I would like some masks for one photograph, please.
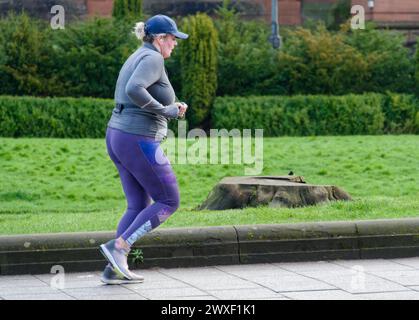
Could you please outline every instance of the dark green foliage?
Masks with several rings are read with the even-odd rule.
[[[274,83],[266,83],[274,77],[277,50],[273,49],[268,40],[270,29],[269,25],[263,22],[253,21],[241,21],[234,9],[229,9],[229,1],[225,1],[223,6],[217,10],[217,17],[215,24],[219,35],[218,58],[219,63],[218,72],[218,83],[217,96],[228,95],[240,95],[277,94],[282,94],[287,92],[281,92]]]
[[[384,129],[384,133],[391,133],[395,134],[410,133],[419,134],[419,99],[413,95],[408,95],[392,93],[387,93],[383,107],[383,111],[385,116]]]
[[[418,98],[419,96],[419,47],[417,44],[416,48],[415,63],[416,70],[415,68],[415,85],[416,83],[415,89],[415,93]]]
[[[190,32],[193,36],[180,44],[170,59],[166,61],[171,81],[179,96],[191,106],[188,117],[200,119],[206,116],[214,87],[217,96],[230,95],[255,95],[340,94],[374,92],[415,93],[415,67],[419,70],[419,65],[403,46],[405,40],[403,35],[393,31],[379,30],[368,24],[366,30],[352,30],[345,24],[338,32],[331,32],[319,24],[311,30],[303,28],[291,29],[281,28],[284,45],[280,51],[273,49],[267,39],[270,32],[269,25],[263,22],[243,21],[231,10],[224,6],[218,10],[215,25],[219,35],[218,46],[202,37],[215,38],[210,22],[192,23],[197,17],[185,19],[185,28],[199,28],[203,30]],[[47,96],[78,96],[113,97],[115,84],[119,70],[126,59],[140,44],[132,33],[133,23],[130,19],[96,19],[67,25],[65,30],[52,30],[49,25],[22,14],[12,14],[0,21],[0,94]],[[194,108],[192,102],[202,106],[204,108]],[[198,42],[193,39],[195,34],[200,37]],[[181,64],[185,65],[185,71],[180,68]],[[207,84],[201,93],[203,83]]]
[[[336,34],[331,34],[324,26],[320,26],[314,31],[303,28],[299,28],[289,33],[283,49],[277,55],[276,71],[274,76],[270,81],[275,85],[282,87],[287,94],[331,94],[338,95],[350,92],[358,93],[363,91],[362,86],[365,81],[368,70],[368,65],[361,53],[345,43],[344,35],[340,33]]]
[[[189,106],[187,114],[187,118],[192,126],[200,125],[208,116],[214,99],[216,94],[217,84],[217,32],[210,17],[204,14],[199,14],[186,18],[183,23],[183,31],[190,35],[187,40],[181,42],[180,51],[182,73],[181,77],[182,81],[182,99],[186,101]]]
[[[369,24],[365,30],[350,30],[348,23],[343,25],[339,31],[330,32],[322,23],[317,23],[311,28],[280,28],[283,44],[282,50],[273,50],[267,40],[270,33],[269,25],[263,23],[243,21],[232,10],[222,7],[218,12],[218,18],[215,22],[219,35],[219,50],[218,95],[272,95],[317,94],[339,94],[392,91],[404,93],[414,93],[414,62],[404,45],[405,39],[403,35],[394,31],[379,30]],[[340,5],[344,8],[345,2]]]
[[[256,94],[284,94],[288,95],[301,94],[324,94],[339,95],[351,93],[377,92],[382,93],[389,91],[404,93],[413,93],[414,83],[414,68],[413,59],[409,57],[408,51],[403,45],[404,41],[401,35],[393,32],[373,29],[370,25],[366,30],[350,31],[346,24],[340,32],[334,33],[330,32],[320,24],[312,30],[304,28],[283,31],[284,47],[274,55],[265,54],[265,59],[254,59],[259,65],[255,70],[263,70],[267,75],[264,80],[260,80],[249,90],[247,86],[243,86],[242,91],[259,89]],[[229,83],[233,75],[225,72],[224,81]],[[234,76],[240,79],[243,72],[237,71]],[[237,95],[237,93],[228,91],[224,94]],[[224,66],[220,62],[220,69]]]
[[[333,6],[331,12],[331,14],[328,25],[328,28],[334,30],[338,30],[341,24],[345,23],[351,16],[351,0],[338,0]]]
[[[84,98],[43,98],[7,96],[0,96],[0,136],[5,137],[45,137],[68,138],[103,138],[105,135],[107,124],[111,116],[114,105],[114,101],[110,99]],[[168,122],[168,126],[177,136],[177,121],[173,120]]]
[[[108,100],[88,98],[43,98],[3,96],[0,99],[0,136],[7,137],[41,137],[74,138],[104,138],[107,124],[110,117],[114,104],[112,100]]]
[[[348,95],[339,97],[315,95],[289,97],[281,96],[241,97],[219,97],[215,101],[212,113],[213,128],[224,129],[249,129],[264,128],[264,136],[337,135],[373,134],[392,133],[419,133],[419,100],[412,95],[387,93],[381,94]],[[43,137],[76,138],[104,138],[107,123],[111,115],[114,103],[112,99],[76,98],[42,98],[2,96],[0,100],[0,137]],[[177,133],[177,121],[169,121],[169,128]]]
[[[126,14],[128,10],[127,5],[127,1],[125,0],[114,0],[113,5],[112,16],[118,19],[119,19],[123,18]]]
[[[68,25],[64,30],[54,30],[45,24],[24,14],[16,15],[12,14],[0,21],[0,94],[12,95],[57,96],[91,96],[107,98],[113,97],[116,80],[121,66],[130,54],[139,46],[139,42],[131,32],[133,25],[129,22],[103,18],[98,18]]]
[[[142,0],[114,0],[112,15],[114,17],[117,19],[127,19],[131,21],[138,20],[142,19]]]
[[[402,32],[375,29],[374,24],[367,24],[365,30],[351,30],[347,24],[342,30],[342,33],[346,32],[345,43],[361,54],[368,67],[360,87],[357,92],[374,92],[384,92],[388,91],[406,93],[413,93],[415,84],[414,74],[415,70],[414,59],[410,57],[409,50],[403,45],[406,40],[405,36]]]
[[[85,22],[68,26],[65,30],[55,30],[52,34],[54,45],[54,49],[52,53],[52,58],[60,67],[58,71],[58,77],[65,87],[65,91],[58,95],[71,96],[89,96],[105,98],[113,98],[116,81],[121,67],[130,54],[139,46],[139,42],[130,31],[131,25],[121,21],[117,21],[110,19],[96,18]]]
[[[323,135],[345,135],[368,134],[397,133],[419,133],[418,115],[419,109],[418,101],[413,96],[403,95],[363,94],[365,95],[327,96],[319,95],[315,96],[311,95],[303,96],[299,95],[291,97],[277,96],[243,97],[220,97],[215,100],[212,116],[214,128],[236,129],[254,129],[259,128],[264,129],[264,136],[279,136],[288,135],[292,136]]]
[[[52,47],[47,35],[44,31],[45,25],[39,21],[32,19],[24,13],[18,15],[11,13],[6,17],[0,20],[0,94],[27,95],[45,95],[52,91],[58,91],[60,86],[51,70],[50,59],[50,53]]]

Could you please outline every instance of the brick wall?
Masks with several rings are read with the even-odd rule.
[[[281,25],[298,25],[302,23],[301,16],[301,0],[278,0],[278,20]],[[272,0],[253,0],[254,2],[259,4],[263,8],[261,11],[261,17],[267,21],[271,21],[271,16]]]
[[[32,15],[45,19],[51,18],[50,9],[54,4],[59,4],[63,5],[66,11],[66,20],[71,20],[74,18],[81,18],[94,15],[111,16],[112,12],[113,0],[0,0],[0,14],[4,15],[7,11],[12,9],[20,11],[23,8]],[[408,24],[419,25],[419,0],[375,0],[375,7],[372,11],[368,9],[367,0],[352,0],[353,5],[358,4],[363,5],[366,9],[366,18],[380,22],[398,24]],[[143,0],[143,8],[145,13],[151,15],[159,13],[164,13],[170,16],[182,16],[200,11],[205,11],[211,13],[223,0]],[[281,25],[298,25],[302,23],[305,18],[305,12],[322,7],[329,7],[338,0],[278,0],[279,6],[279,21]],[[271,0],[241,0],[239,3],[239,9],[243,16],[250,19],[259,18],[271,21]]]
[[[8,11],[14,10],[15,11],[20,12],[22,9],[32,16],[46,20],[51,19],[52,15],[50,12],[52,7],[55,5],[61,5],[65,8],[65,13],[66,21],[70,21],[74,19],[79,19],[85,17],[87,12],[86,5],[86,0],[0,0],[0,15],[6,15]]]
[[[301,19],[301,2],[296,0],[281,0],[283,1],[279,1],[279,23],[282,25],[297,25],[301,24],[302,20]]]
[[[204,12],[211,14],[222,4],[222,0],[143,0],[143,10],[147,15],[154,15],[160,13],[173,17],[184,16],[198,12]],[[260,18],[264,16],[263,0],[233,0],[237,7],[243,18],[253,19],[256,18]]]
[[[86,0],[87,12],[89,16],[95,15],[106,16],[112,16],[113,0]]]
[[[419,0],[375,0],[375,5],[373,10],[368,9],[367,0],[352,0],[352,5],[360,5],[364,6],[366,14],[367,19],[381,22],[398,23],[406,23],[419,24]]]

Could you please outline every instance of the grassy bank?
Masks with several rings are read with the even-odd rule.
[[[345,203],[340,202],[304,208],[291,209],[251,208],[242,210],[208,211],[199,212],[192,210],[204,200],[215,184],[225,176],[244,175],[244,167],[240,165],[180,165],[172,161],[180,185],[181,207],[162,227],[172,227],[313,221],[391,218],[419,216],[419,137],[412,135],[397,136],[292,137],[264,138],[263,175],[285,175],[291,170],[297,175],[303,175],[309,183],[338,185],[351,194],[356,201]],[[0,234],[114,230],[125,207],[125,201],[117,172],[107,155],[104,139],[18,139],[0,138]]]

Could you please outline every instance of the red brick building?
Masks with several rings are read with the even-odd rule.
[[[372,20],[389,25],[406,25],[419,24],[419,0],[375,0],[373,9],[368,8],[368,0],[352,0],[352,5],[364,5],[367,20]],[[330,10],[337,0],[278,0],[279,20],[281,25],[299,25],[307,18],[311,17],[315,18],[324,16]],[[161,11],[168,11],[173,14],[182,13],[188,7],[192,10],[201,11],[207,9],[208,11],[214,8],[220,4],[222,0],[197,0],[193,1],[183,0],[143,0],[144,12],[151,14]],[[260,16],[267,20],[271,20],[271,0],[241,0],[240,5],[245,16]],[[112,11],[113,0],[85,0],[87,9],[89,15],[99,14],[105,16],[110,16]]]
[[[391,28],[404,31],[407,35],[407,45],[411,46],[416,43],[416,39],[419,34],[419,0],[374,0],[374,8],[368,8],[368,0],[352,0],[353,6],[358,4],[364,6],[367,20],[375,21],[379,26]]]
[[[113,0],[86,0],[86,5],[88,14],[91,15],[112,16]]]
[[[366,10],[366,19],[377,21],[380,25],[394,27],[400,29],[414,29],[419,30],[419,0],[374,0],[374,9],[368,9],[368,0],[352,0],[352,5],[361,4]],[[337,0],[278,0],[279,20],[280,25],[299,25],[308,19],[326,19]],[[200,11],[205,12],[211,12],[221,4],[223,0],[143,0],[143,11],[147,14],[165,13],[170,16],[182,16]],[[66,10],[66,16],[78,18],[95,15],[108,16],[112,15],[113,0],[56,0],[54,4],[62,4]],[[23,8],[32,14],[46,19],[50,18],[50,1],[40,0],[0,0],[0,13],[4,14],[9,10],[14,9],[19,11]],[[236,4],[243,17],[251,19],[259,18],[270,22],[271,16],[271,0],[239,0]]]
[[[419,26],[419,0],[374,0],[374,8],[368,8],[368,0],[352,0],[352,5],[361,5],[365,8],[366,20],[371,20],[375,21],[380,25],[401,28],[411,27],[417,29]],[[315,18],[319,18],[324,17],[337,1],[335,0],[278,0],[279,16],[279,23],[282,25],[297,25],[302,23],[305,19],[310,17]],[[255,2],[261,3],[265,9],[264,15],[267,20],[271,19],[270,11],[272,0],[252,0]]]
[[[394,26],[419,26],[419,0],[375,0],[373,9],[368,8],[368,0],[352,0],[352,5],[363,5],[366,9],[366,20],[373,20],[383,25]]]
[[[306,17],[320,18],[327,14],[328,10],[332,7],[336,0],[278,0],[279,21],[281,25],[300,25]],[[221,4],[221,0],[161,0],[143,0],[143,6],[144,12],[150,15],[163,12],[170,16],[185,15],[199,11],[210,12]],[[268,21],[271,19],[271,0],[241,0],[237,5],[242,15],[246,18],[262,18]],[[88,13],[88,15],[93,15],[97,14],[105,16],[111,16],[112,10],[113,0],[85,0]]]

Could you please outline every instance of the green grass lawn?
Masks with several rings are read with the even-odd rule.
[[[419,215],[419,137],[412,135],[397,136],[292,137],[264,138],[263,175],[285,175],[291,170],[297,175],[303,175],[308,183],[337,185],[351,194],[355,200],[351,202],[336,202],[311,207],[290,209],[265,207],[240,210],[212,211],[194,211],[195,207],[203,201],[216,183],[225,176],[244,175],[244,167],[240,165],[173,165],[180,186],[181,198],[181,207],[161,228],[174,227],[277,223],[410,217]],[[0,234],[12,234],[114,230],[125,208],[125,202],[117,171],[108,157],[103,139],[40,139],[30,138],[20,139],[0,138]]]

